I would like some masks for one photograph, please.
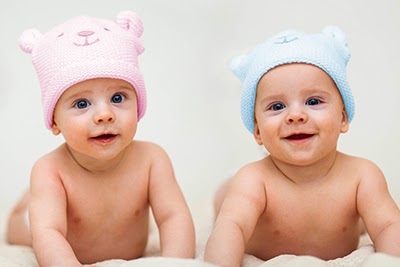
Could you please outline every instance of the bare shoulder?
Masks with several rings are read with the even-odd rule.
[[[163,172],[168,172],[168,173],[172,172],[172,164],[170,159],[166,151],[159,145],[151,142],[143,141],[132,141],[132,152],[135,158],[139,159],[134,161],[138,162],[142,162],[151,169],[153,174],[157,174],[158,177],[165,176],[159,174]],[[168,175],[171,176],[173,175]]]
[[[267,205],[267,198],[265,181],[262,177],[263,175],[257,162],[253,162],[242,167],[230,181],[227,185],[227,191],[221,205],[218,218],[230,218],[244,229],[252,229],[258,220],[258,219],[265,210]],[[249,237],[252,234],[248,233]]]
[[[269,156],[266,157],[261,159],[260,160],[249,163],[240,168],[234,178],[235,179],[239,181],[243,180],[244,183],[248,183],[252,184],[256,183],[258,184],[260,183],[265,184],[267,179],[273,176],[275,168]]]
[[[155,157],[167,157],[167,154],[163,148],[159,145],[155,143],[146,141],[138,141],[134,140],[132,143],[132,147],[134,152],[138,152],[143,155],[146,155],[152,158]]]
[[[369,187],[369,189],[373,189],[374,187],[377,191],[378,190],[382,189],[386,191],[387,189],[387,184],[386,179],[383,172],[382,171],[375,163],[369,160],[365,159],[359,159],[358,169],[360,176],[359,175],[360,180],[360,184],[364,187]]]
[[[230,191],[238,196],[246,199],[253,203],[258,203],[264,205],[265,200],[266,196],[266,188],[265,177],[269,174],[264,172],[269,169],[265,167],[265,159],[258,161],[247,164],[241,168],[239,170],[233,178]]]
[[[54,150],[44,155],[37,160],[34,164],[32,168],[32,173],[41,172],[51,173],[57,171],[61,165],[65,166],[69,160],[70,156],[67,152],[67,149],[65,143]]]
[[[261,183],[261,180],[259,172],[257,170],[257,166],[253,163],[249,163],[251,164],[247,164],[239,169],[232,179],[232,186],[234,186],[238,191],[242,191],[256,186]]]
[[[351,156],[346,155],[342,154],[344,165],[344,169],[352,172],[358,180],[358,201],[363,200],[369,201],[371,194],[380,195],[389,195],[388,191],[386,179],[383,173],[379,167],[375,163],[370,160],[363,158]]]
[[[383,174],[378,166],[373,162],[371,160],[359,157],[347,155],[342,153],[339,153],[340,163],[340,168],[342,168],[347,171],[354,173],[361,181],[365,178],[378,176],[379,177],[383,176]]]
[[[62,190],[62,184],[60,174],[60,168],[68,168],[68,163],[70,159],[70,155],[67,153],[65,145],[62,145],[57,148],[51,152],[39,158],[34,164],[32,168],[30,178],[31,192],[40,192],[41,195],[44,192],[49,192],[61,194]]]
[[[268,157],[263,158],[263,159],[249,163],[240,168],[236,175],[236,176],[241,177],[243,176],[248,177],[253,177],[253,179],[257,179],[262,177],[268,173],[269,166],[269,157]]]

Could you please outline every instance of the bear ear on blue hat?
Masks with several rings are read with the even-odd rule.
[[[331,25],[324,28],[322,32],[328,36],[329,36],[347,46],[347,41],[344,33],[339,27]]]
[[[242,82],[244,82],[245,77],[246,77],[249,66],[248,67],[250,60],[250,56],[245,54],[246,55],[241,55],[236,57],[230,62],[229,67],[237,78]]]
[[[330,37],[335,40],[337,44],[339,44],[348,54],[348,45],[347,40],[345,34],[339,27],[335,26],[328,26],[323,29],[322,33]]]

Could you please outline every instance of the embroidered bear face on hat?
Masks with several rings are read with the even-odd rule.
[[[35,29],[31,29],[24,31],[19,40],[20,46],[23,51],[32,55],[32,61],[38,75],[41,91],[46,127],[51,130],[54,109],[58,100],[64,91],[73,85],[82,81],[95,78],[112,78],[125,80],[133,86],[136,92],[138,107],[138,120],[143,117],[146,107],[146,94],[144,80],[139,67],[138,57],[144,50],[140,37],[143,31],[143,26],[141,21],[133,11],[123,11],[118,14],[115,21],[108,20],[85,16],[75,17],[56,27],[44,34]]]

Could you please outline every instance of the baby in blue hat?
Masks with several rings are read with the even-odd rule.
[[[311,34],[294,31],[283,32],[260,44],[251,53],[235,58],[230,67],[243,84],[241,104],[242,118],[246,127],[254,136],[257,143],[264,146],[269,153],[265,158],[242,167],[218,192],[215,200],[216,220],[213,231],[207,243],[204,259],[222,266],[240,266],[245,252],[266,261],[281,254],[308,255],[327,260],[346,256],[358,247],[360,234],[366,229],[375,246],[376,251],[400,256],[400,211],[388,191],[384,175],[376,165],[368,160],[344,154],[337,150],[338,139],[341,133],[346,133],[354,114],[354,100],[346,79],[346,66],[350,57],[344,33],[336,27],[327,27],[321,33]]]

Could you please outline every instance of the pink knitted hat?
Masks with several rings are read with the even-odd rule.
[[[144,48],[139,38],[143,31],[143,26],[141,21],[133,11],[123,11],[118,14],[115,22],[86,16],[75,17],[56,27],[44,34],[35,29],[31,29],[24,31],[19,40],[20,47],[24,51],[32,54],[32,62],[37,72],[40,84],[46,127],[51,129],[53,121],[53,112],[57,102],[63,92],[71,86],[82,81],[95,78],[113,78],[125,80],[131,84],[136,91],[138,107],[138,121],[144,115],[146,106],[146,94],[143,77],[139,69],[138,56],[143,52]]]

